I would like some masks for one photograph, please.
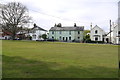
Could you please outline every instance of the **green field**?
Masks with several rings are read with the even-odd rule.
[[[118,46],[116,45],[108,45],[88,44],[75,43],[71,43],[51,42],[45,42],[25,41],[9,41],[5,40],[2,42],[3,58],[3,78],[117,78],[118,76]]]

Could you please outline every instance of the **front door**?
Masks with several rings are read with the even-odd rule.
[[[98,37],[95,37],[95,41],[98,41]]]
[[[66,36],[66,41],[67,43],[68,39]]]
[[[63,40],[64,42],[64,38],[63,36]]]
[[[5,37],[5,40],[7,40],[7,37]]]
[[[109,43],[109,39],[107,38],[106,37],[106,42]]]
[[[104,37],[102,41],[104,42]]]

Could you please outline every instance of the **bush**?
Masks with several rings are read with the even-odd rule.
[[[41,36],[44,40],[47,39],[47,35],[45,34],[44,34]]]
[[[91,39],[86,39],[85,43],[86,42],[87,43],[91,43]]]

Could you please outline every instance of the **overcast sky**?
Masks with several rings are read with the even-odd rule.
[[[29,9],[29,13],[30,15],[33,19],[34,23],[35,23],[39,26],[43,28],[48,30],[56,23],[62,23],[62,26],[73,26],[75,22],[78,26],[85,26],[85,29],[90,29],[90,24],[92,21],[93,25],[93,26],[97,25],[102,28],[106,31],[110,30],[109,29],[109,22],[110,18],[114,23],[117,19],[118,15],[118,1],[120,0],[0,0],[0,3],[5,3],[5,4],[12,1],[19,2],[20,2],[25,5]]]

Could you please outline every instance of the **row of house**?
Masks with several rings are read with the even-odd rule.
[[[46,34],[48,39],[61,41],[64,42],[74,42],[72,41],[79,42],[83,42],[84,26],[77,26],[75,22],[74,26],[63,26],[59,25],[61,26],[56,25],[49,30],[49,33],[47,32],[48,31],[40,27],[35,24],[33,25],[35,26],[28,31],[21,31],[17,33],[17,36],[24,34],[25,38],[26,37],[30,36],[31,38],[31,40],[43,40],[43,38],[41,36],[44,34]],[[113,28],[112,28],[111,32],[106,33],[103,29],[96,25],[96,26],[92,28],[92,27],[91,25],[90,35],[90,39],[93,41],[102,41],[106,43],[120,44],[120,31],[118,29],[118,25],[112,25]],[[4,34],[1,30],[0,33],[0,39],[10,39],[10,33],[4,32]],[[111,38],[110,36],[111,33]]]
[[[73,24],[75,25],[70,27],[70,26],[63,27],[61,26],[56,26],[56,25],[49,30],[49,39],[55,39],[61,41],[71,42],[74,41],[83,42],[83,39],[84,35],[83,37],[84,30],[84,26],[76,26],[76,24]],[[109,32],[108,33],[103,30],[103,29],[96,25],[96,26],[92,28],[92,24],[91,26],[91,29],[89,35],[90,35],[90,39],[93,41],[101,41],[107,43],[120,44],[120,30],[118,30],[118,26],[119,25],[116,24],[112,25],[112,30]]]
[[[83,40],[83,38],[84,26],[76,26],[76,24],[73,25],[75,26],[63,26],[65,27],[55,25],[54,27],[51,27],[50,31],[49,29],[49,34],[48,31],[40,27],[35,24],[34,23],[34,27],[30,29],[28,30],[30,31],[25,30],[19,31],[16,36],[18,38],[21,34],[21,36],[25,35],[23,36],[26,37],[30,36],[32,40],[43,40],[43,38],[41,36],[44,34],[46,34],[48,38],[48,39],[62,41],[70,42],[75,41],[79,41],[79,42]],[[0,39],[10,39],[11,38],[10,35],[12,34],[9,33],[0,31],[1,33]]]

